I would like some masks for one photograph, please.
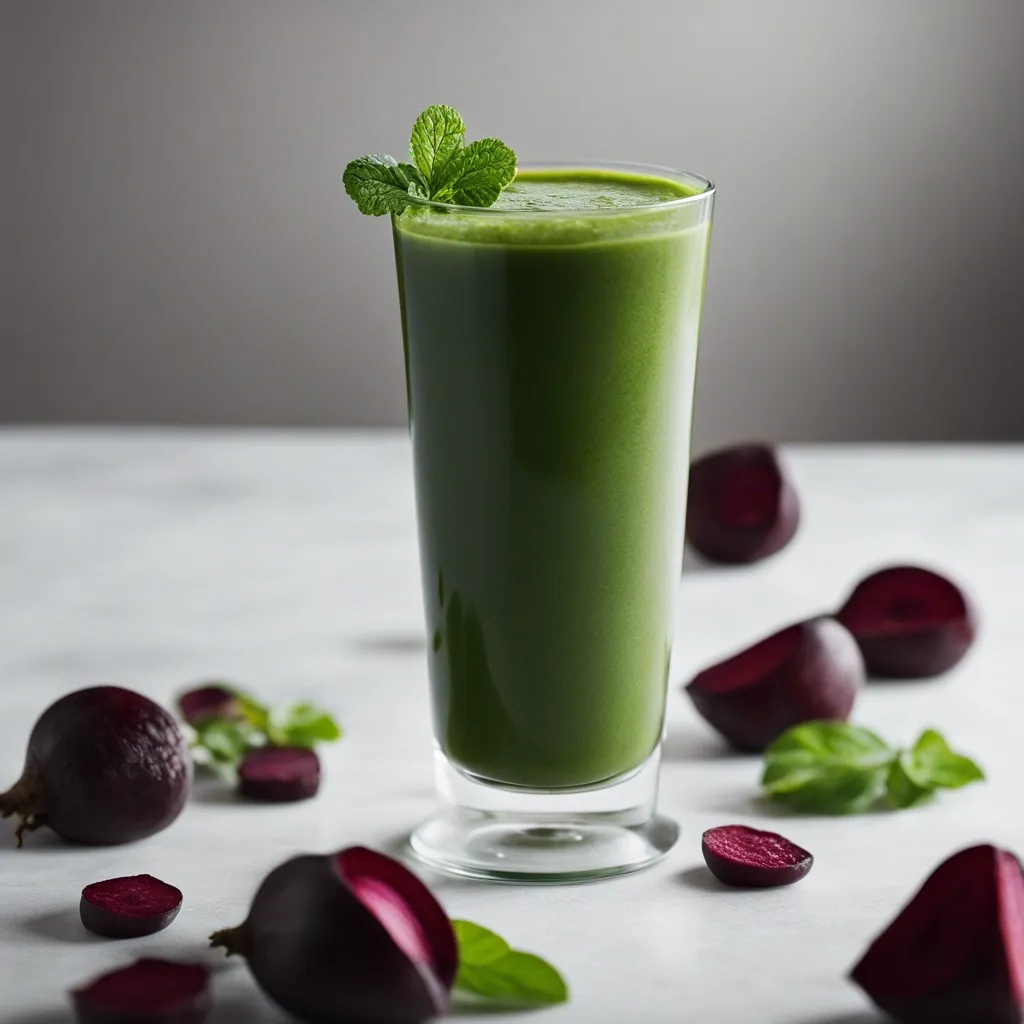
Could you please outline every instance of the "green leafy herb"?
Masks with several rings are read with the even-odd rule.
[[[769,796],[801,812],[834,815],[861,813],[875,807],[884,796],[890,806],[904,809],[930,798],[937,789],[954,789],[985,778],[975,761],[951,751],[944,738],[933,730],[925,731],[911,750],[894,749],[872,731],[843,722],[807,722],[790,729],[766,750],[762,786]]]
[[[460,963],[455,985],[459,990],[502,1003],[513,1005],[541,1005],[565,1002],[569,997],[565,981],[554,967],[538,956],[511,948],[508,943],[494,932],[468,921],[455,920],[453,926],[458,940]]]
[[[204,719],[193,728],[192,750],[194,759],[226,778],[232,779],[239,762],[250,751],[267,745],[312,748],[322,742],[332,742],[341,738],[342,730],[328,711],[307,701],[270,708],[250,694],[227,684],[219,683],[235,697],[239,709],[237,717],[215,716]]]
[[[435,104],[422,112],[414,123],[410,144],[411,163],[400,163],[386,154],[372,154],[350,162],[343,173],[344,188],[363,214],[374,215],[403,212],[413,196],[452,204],[484,207],[492,205],[504,187],[512,181],[516,172],[516,156],[513,150],[497,139],[489,138],[465,145],[465,122],[453,107]]]

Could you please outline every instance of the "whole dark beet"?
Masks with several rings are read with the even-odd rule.
[[[16,834],[20,846],[24,832],[46,825],[68,841],[91,845],[113,845],[139,840],[164,829],[179,815],[188,797],[191,781],[191,764],[184,737],[171,715],[148,698],[129,690],[112,686],[101,686],[74,692],[58,700],[42,714],[31,733],[22,778],[0,798],[0,816],[19,815],[20,821]]]
[[[416,1024],[446,1012],[458,964],[457,942],[447,914],[424,884],[399,862],[363,847],[353,847],[330,856],[299,856],[284,863],[269,874],[256,893],[247,920],[237,928],[215,933],[210,942],[245,957],[258,984],[282,1009],[311,1024],[332,1024],[346,1020],[385,1024]]]
[[[889,566],[861,580],[836,616],[852,633],[861,649],[869,674],[894,679],[926,678],[941,674],[959,663],[973,642],[976,632],[976,616],[966,596],[957,585],[945,577],[920,566]]]
[[[864,680],[864,665],[855,641],[841,624],[825,616],[796,624],[774,634],[739,653],[697,674],[685,688],[699,713],[737,749],[760,753],[790,727],[812,720],[846,720]]]
[[[966,849],[946,860],[926,881],[920,891],[873,943],[850,976],[884,1012],[904,1024],[1019,1024],[1024,1014],[1024,877],[1017,856],[989,844]]]
[[[796,491],[776,450],[764,444],[744,444],[714,452],[694,461],[690,468],[686,526],[687,540],[695,550],[710,561],[739,564],[755,562],[778,552],[793,538],[799,525],[800,507]]]
[[[140,960],[129,966],[98,977],[71,993],[77,1020],[82,1024],[203,1024],[212,1006],[210,972],[203,965],[179,963],[150,958]]]

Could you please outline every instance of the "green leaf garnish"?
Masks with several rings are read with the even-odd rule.
[[[512,181],[516,172],[516,156],[513,150],[497,139],[489,138],[465,145],[465,123],[455,109],[445,105],[434,105],[422,112],[414,123],[410,144],[411,163],[400,163],[386,154],[371,154],[348,163],[343,176],[344,187],[362,213],[372,215],[403,212],[412,197],[459,205],[483,207],[492,205],[504,187]]]
[[[193,727],[192,752],[195,761],[208,767],[226,779],[233,780],[238,763],[251,751],[268,745],[312,748],[323,742],[334,742],[342,737],[342,729],[326,709],[309,702],[296,703],[270,708],[245,691],[219,683],[235,697],[241,717],[210,716]]]
[[[565,1002],[568,998],[568,988],[560,973],[549,963],[536,955],[512,949],[506,941],[490,930],[463,919],[452,922],[458,942],[460,963],[455,985],[460,990],[504,1004],[515,1005],[544,1005]]]
[[[872,731],[845,722],[808,722],[790,729],[766,750],[762,785],[767,795],[801,812],[820,814],[857,814],[874,808],[884,796],[891,807],[902,808],[918,805],[940,788],[955,789],[985,777],[973,760],[951,751],[944,738],[932,729],[925,732],[911,750],[894,749]]]

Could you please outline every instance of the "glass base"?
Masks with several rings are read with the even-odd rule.
[[[412,833],[410,844],[415,856],[434,869],[463,877],[506,882],[559,884],[588,881],[637,871],[657,861],[671,849],[678,837],[678,826],[671,820],[655,814],[660,753],[660,746],[638,770],[595,787],[575,790],[542,791],[502,787],[475,779],[454,767],[439,751],[436,755],[436,775],[443,809]]]

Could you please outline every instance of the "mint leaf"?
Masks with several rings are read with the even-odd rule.
[[[461,205],[485,207],[492,205],[504,187],[514,179],[516,172],[516,153],[498,139],[488,138],[473,143],[453,156],[445,168],[432,193],[432,198]]]
[[[265,732],[267,728],[269,717],[269,709],[249,694],[231,686],[230,690],[237,701],[242,714],[245,719],[254,729]]]
[[[247,722],[224,718],[211,718],[201,723],[195,730],[196,735],[192,744],[193,756],[198,763],[204,764],[223,777],[230,780],[238,763],[249,751],[265,744],[266,739],[263,733],[255,729]]]
[[[507,942],[494,932],[474,923],[464,920],[453,920],[452,924],[458,943],[460,969],[465,966],[480,966],[488,964],[508,954],[512,950]]]
[[[977,781],[984,781],[985,775],[981,768],[970,758],[953,752],[944,738],[937,731],[929,729],[924,732],[910,752],[914,775],[924,784],[936,788],[956,789]]]
[[[412,178],[408,169],[410,165],[400,165],[391,157],[384,154],[372,154],[350,162],[343,173],[343,182],[347,193],[355,200],[360,211],[365,214],[377,216],[389,213],[400,213],[408,204],[411,186],[422,191],[422,180]]]
[[[518,1005],[541,1005],[565,1002],[568,998],[568,989],[560,973],[549,963],[536,955],[512,949],[505,940],[492,931],[468,921],[458,920],[452,922],[459,945],[459,969],[455,984],[456,988],[501,1004]]]
[[[422,112],[415,121],[412,131],[410,145],[410,156],[422,175],[428,197],[435,195],[443,171],[453,156],[463,148],[465,139],[465,124],[461,116],[453,107],[445,105],[432,105]]]
[[[276,746],[293,746],[311,748],[319,742],[333,742],[341,738],[342,732],[338,724],[326,710],[312,703],[300,703],[273,709],[271,713],[267,730],[270,741]]]

